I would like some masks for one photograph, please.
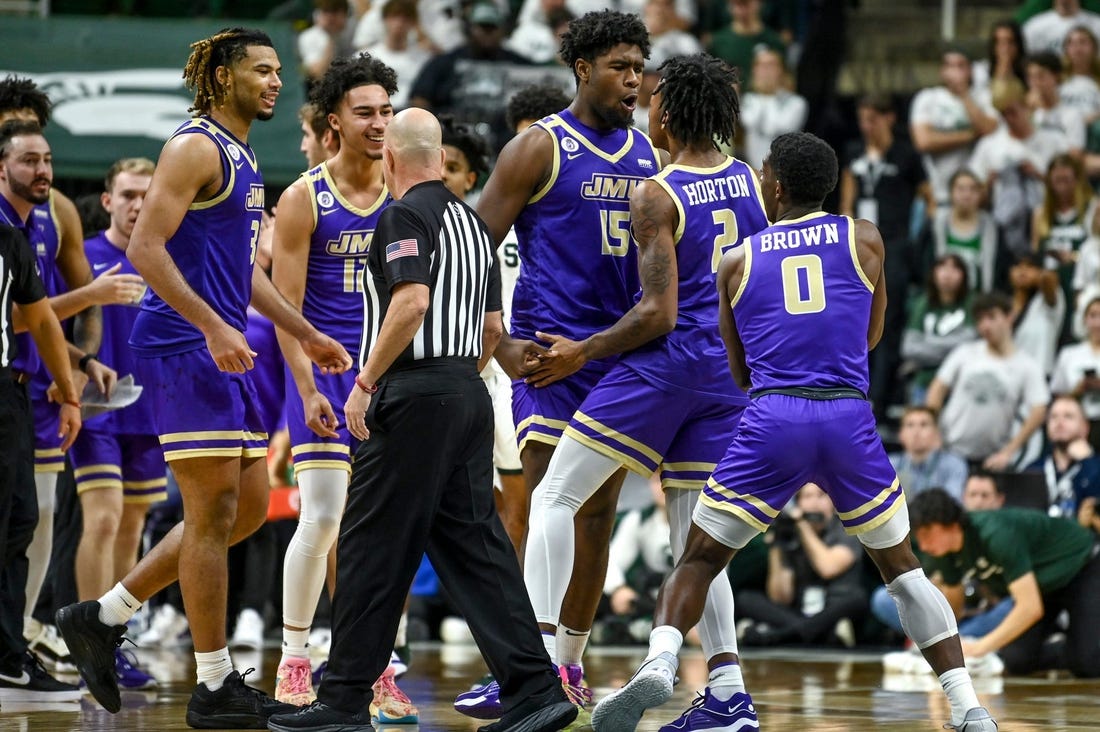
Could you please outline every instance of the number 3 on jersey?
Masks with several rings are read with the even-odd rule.
[[[792,315],[797,315],[818,313],[824,310],[826,305],[825,289],[821,259],[818,255],[808,254],[789,257],[783,260],[781,267],[784,303],[786,311]]]

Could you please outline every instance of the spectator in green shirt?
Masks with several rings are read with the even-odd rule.
[[[742,90],[749,88],[754,55],[757,47],[762,45],[776,50],[784,55],[786,51],[785,45],[779,34],[766,26],[761,17],[761,0],[728,0],[732,21],[729,25],[715,32],[708,48],[708,52],[738,69]]]
[[[916,496],[909,505],[912,533],[918,545],[920,562],[956,610],[962,606],[964,582],[977,577],[997,596],[1011,596],[1015,605],[998,626],[983,637],[962,641],[966,656],[999,652],[1009,674],[1025,674],[1049,668],[1065,668],[1081,678],[1100,678],[1100,630],[1095,621],[1095,608],[1100,607],[1100,561],[1093,534],[1070,519],[1051,517],[1039,511],[1012,508],[968,513],[945,492],[933,489]],[[1045,640],[1056,631],[1055,620],[1064,609],[1070,617],[1064,650],[1043,654]]]

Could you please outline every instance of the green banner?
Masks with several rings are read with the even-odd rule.
[[[210,36],[226,26],[243,25],[261,28],[270,35],[283,67],[281,91],[273,120],[253,123],[249,141],[260,161],[266,183],[278,186],[290,183],[306,166],[299,148],[301,133],[296,111],[304,101],[294,30],[287,24],[251,21],[207,20],[149,20],[126,18],[65,16],[46,19],[5,17],[0,24],[0,77],[11,73],[30,77],[49,94],[55,108],[46,134],[53,150],[55,177],[102,177],[113,162],[121,157],[144,156],[156,160],[164,141],[187,118],[192,96],[183,84],[182,73],[193,41]]]

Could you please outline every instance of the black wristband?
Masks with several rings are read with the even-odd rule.
[[[80,371],[86,373],[88,362],[92,360],[99,360],[95,354],[87,354],[79,359],[78,366]]]

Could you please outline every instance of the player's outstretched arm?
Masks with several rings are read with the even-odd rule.
[[[204,136],[187,134],[171,138],[164,147],[127,249],[127,256],[151,288],[172,308],[204,334],[212,358],[221,371],[241,373],[253,367],[252,352],[242,334],[223,321],[217,314],[190,286],[167,251],[166,244],[175,233],[192,202],[205,200],[216,194],[222,183],[220,154],[214,142]]]
[[[884,245],[881,235],[876,226],[866,219],[855,220],[857,252],[862,270],[874,287],[868,330],[868,350],[874,349],[881,338],[884,326],[887,295],[884,262]]]
[[[744,246],[738,246],[727,251],[720,260],[716,278],[718,293],[718,313],[719,331],[726,348],[731,373],[736,384],[742,391],[748,392],[751,387],[751,373],[747,365],[743,345],[738,332],[732,305],[733,300],[741,284],[744,268]]]
[[[526,381],[536,386],[544,386],[573,374],[588,362],[633,350],[671,331],[675,326],[678,307],[678,273],[675,238],[679,215],[669,194],[657,183],[647,180],[638,185],[632,193],[630,206],[632,235],[638,246],[638,263],[642,292],[640,300],[613,325],[577,343],[559,334],[537,333],[539,338],[551,344],[547,356]]]

